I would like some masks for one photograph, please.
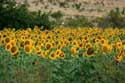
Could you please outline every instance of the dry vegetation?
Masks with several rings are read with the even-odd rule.
[[[109,11],[112,9],[117,8],[115,7],[124,8],[125,6],[125,0],[28,0],[28,1],[30,4],[29,10],[34,11],[40,10],[56,12],[54,11],[61,11],[65,13],[67,15],[80,15],[91,16],[89,17],[93,16],[95,17],[96,16],[100,16],[104,15]]]

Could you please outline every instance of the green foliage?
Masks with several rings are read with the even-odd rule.
[[[12,1],[8,0],[3,0],[5,1],[1,1],[0,6],[0,11],[1,9],[0,14],[0,29],[3,29],[4,27],[17,28],[15,29],[24,28],[31,27],[32,29],[35,25],[39,26],[43,26],[48,29],[52,28],[51,23],[49,20],[49,14],[45,13],[41,14],[41,12],[40,11],[36,12],[29,12],[27,8],[28,4],[26,3],[22,4],[18,4],[18,6],[15,1],[16,0],[10,0]]]
[[[123,8],[122,13],[124,16],[125,14],[125,8]]]
[[[38,56],[28,55],[23,52],[23,49],[21,52],[19,56],[17,57],[10,56],[12,55],[4,49],[2,48],[4,47],[0,47],[0,83],[42,83],[40,82],[44,83],[44,81],[48,80],[49,76],[48,76],[50,72],[48,68],[49,66],[48,61]]]
[[[121,62],[123,63],[118,63],[114,60],[115,52],[112,53],[108,55],[106,54],[100,53],[102,54],[95,54],[95,56],[91,57],[91,58],[83,56],[80,55],[80,51],[75,57],[71,57],[70,48],[70,46],[65,47],[67,48],[62,49],[65,53],[66,58],[64,59],[58,59],[54,60],[44,59],[39,56],[35,55],[29,55],[25,54],[23,50],[20,51],[20,55],[16,57],[11,56],[9,52],[8,52],[2,47],[0,47],[0,83],[124,83],[125,81],[125,70],[124,72],[125,66],[125,61]]]
[[[92,27],[94,25],[84,16],[80,16],[76,17],[74,19],[70,19],[66,22],[65,26],[74,27]]]
[[[76,3],[72,6],[75,7],[78,11],[80,9],[81,5],[81,3]]]
[[[59,18],[63,17],[63,13],[60,11],[58,11],[53,13],[52,12],[51,16],[56,19],[61,19]]]
[[[35,25],[42,26],[43,26],[43,29],[51,29],[55,26],[54,25],[49,19],[51,13],[50,12],[46,13],[41,13],[40,10],[38,15],[37,15],[35,20],[34,21]]]
[[[120,83],[124,83],[124,74],[125,76],[124,70],[125,66],[124,68],[125,63],[119,63],[115,62],[114,58],[113,53],[111,55],[103,54],[97,54],[94,56],[90,58],[84,56],[80,56],[79,53],[74,57],[69,57],[72,55],[69,52],[69,47],[67,48],[64,49],[66,50],[63,50],[68,58],[66,58],[63,60],[58,60],[52,61],[51,66],[52,66],[52,70],[51,77],[49,81],[46,82],[49,83],[59,83],[57,82],[64,83],[116,83],[114,82]]]
[[[121,12],[119,8],[114,9],[116,10],[111,10],[108,15],[100,19],[99,23],[98,24],[99,27],[103,27],[104,28],[109,27],[113,27],[113,28],[117,27],[120,28],[125,27],[125,17],[123,13],[124,13],[124,8],[122,12]]]
[[[55,26],[60,26],[63,20],[63,18],[64,14],[60,11],[55,12],[51,13],[51,16],[53,21],[51,21],[54,27]]]

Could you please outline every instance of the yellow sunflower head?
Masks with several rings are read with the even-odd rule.
[[[85,44],[85,49],[87,50],[92,47],[92,44],[89,42]]]
[[[77,52],[77,48],[75,47],[71,47],[70,51],[72,55],[75,55]]]
[[[49,53],[49,50],[42,50],[41,53],[41,57],[43,58],[47,58]]]
[[[66,53],[62,52],[58,55],[58,58],[64,59],[65,58],[65,54]]]
[[[92,48],[88,48],[88,50],[86,52],[86,56],[89,57],[93,56],[94,54],[94,49]]]
[[[79,46],[79,44],[77,40],[73,40],[72,45],[75,46]]]
[[[19,50],[17,46],[12,46],[10,49],[10,51],[11,55],[16,56],[19,54]]]
[[[5,48],[8,52],[12,47],[12,44],[11,43],[7,43],[5,47]]]
[[[9,43],[11,39],[10,37],[7,37],[3,40],[5,40],[5,44]]]
[[[28,45],[33,46],[33,41],[31,39],[27,39],[24,41],[24,45]]]
[[[102,50],[107,53],[111,53],[113,47],[112,46],[112,45],[107,44],[103,44],[102,46]]]
[[[10,42],[12,46],[15,46],[17,42],[16,39],[11,39],[13,40],[10,40],[9,44]]]
[[[118,56],[115,57],[115,61],[120,62],[118,63],[122,62],[123,58],[123,56],[116,55]]]
[[[121,49],[122,47],[122,43],[123,42],[120,41],[116,42],[116,47],[117,49]]]
[[[37,55],[41,55],[41,53],[42,51],[40,46],[36,46],[35,48],[35,52]]]
[[[45,47],[46,47],[47,50],[49,50],[53,47],[52,43],[48,43],[50,42],[46,43]]]
[[[54,60],[58,57],[57,56],[54,52],[51,52],[49,56],[49,59]]]
[[[62,51],[60,50],[62,49],[57,49],[55,52],[55,53],[58,57]]]
[[[101,39],[100,42],[101,45],[106,44],[109,42],[105,39]]]
[[[33,49],[33,46],[27,45],[25,46],[24,47],[25,53],[28,54],[32,53]]]

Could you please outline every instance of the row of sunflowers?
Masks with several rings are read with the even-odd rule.
[[[106,29],[96,28],[80,28],[76,29],[66,28],[62,27],[53,29],[54,30],[48,30],[42,31],[38,28],[40,27],[35,26],[34,30],[32,30],[29,28],[28,28],[25,30],[19,30],[5,29],[2,31],[0,31],[0,46],[2,46],[13,56],[19,57],[17,56],[20,54],[20,50],[24,50],[26,54],[31,54],[40,56],[43,58],[48,58],[52,60],[59,58],[61,59],[65,59],[67,51],[62,50],[68,47],[71,49],[67,52],[71,53],[71,57],[82,56],[90,57],[95,56],[99,53],[105,53],[108,55],[113,53],[111,52],[115,52],[116,55],[115,55],[114,59],[119,62],[121,62],[125,54],[125,29],[116,29],[110,28]]]

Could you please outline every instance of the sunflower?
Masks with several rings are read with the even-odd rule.
[[[92,48],[88,48],[88,50],[86,52],[86,56],[90,57],[94,55],[94,49]]]
[[[9,43],[11,39],[10,37],[7,37],[3,40],[5,40],[5,44]]]
[[[123,42],[120,41],[116,42],[116,49],[118,49],[118,50],[122,48],[122,43]]]
[[[36,54],[39,55],[41,54],[41,47],[40,46],[36,46],[35,49]]]
[[[70,36],[68,39],[69,42],[72,41],[72,37]]]
[[[84,43],[79,43],[79,48],[83,48],[84,47]]]
[[[33,41],[31,39],[27,39],[24,41],[24,45],[28,45],[32,46],[33,45]]]
[[[112,33],[110,34],[109,35],[110,40],[112,37],[113,39],[113,34]]]
[[[25,36],[22,35],[20,38],[21,40],[25,40]]]
[[[79,44],[77,40],[73,40],[72,45],[75,46],[79,46]]]
[[[64,40],[64,45],[68,45],[70,43],[69,40],[65,39]]]
[[[112,45],[104,44],[103,43],[102,50],[107,53],[111,53],[112,49]]]
[[[123,40],[122,43],[122,45],[125,45],[125,40]]]
[[[72,55],[75,55],[77,53],[77,49],[75,47],[71,47],[70,51]]]
[[[83,40],[87,41],[88,40],[88,36],[84,36]]]
[[[22,47],[23,49],[24,45],[24,40],[19,43],[19,47]]]
[[[4,34],[3,32],[3,36],[2,34],[3,38],[7,37],[7,33],[5,32]]]
[[[26,54],[28,54],[32,53],[33,49],[33,46],[29,45],[25,45],[24,48]]]
[[[55,60],[57,57],[55,53],[53,52],[51,52],[49,56],[49,57],[51,60]]]
[[[124,41],[123,39],[122,44],[123,49],[125,49],[125,39]]]
[[[38,55],[41,55],[42,51],[40,50],[41,51],[36,51],[37,56]]]
[[[61,52],[58,56],[59,58],[64,59],[65,57],[65,56],[64,52]]]
[[[99,35],[95,38],[101,40],[102,38],[103,37]]]
[[[36,33],[40,31],[39,27],[38,26],[34,26],[34,32],[36,32]]]
[[[125,49],[123,48],[120,53],[119,56],[125,56]]]
[[[99,43],[100,40],[96,38],[95,41],[95,43]]]
[[[53,48],[56,44],[55,41],[51,41],[51,42]]]
[[[89,47],[90,49],[92,46],[93,45],[89,42],[87,43],[85,43],[85,48],[87,51]]]
[[[1,45],[5,45],[5,42],[3,37],[1,40]]]
[[[57,56],[60,55],[61,51],[60,49],[57,49],[55,53]]]
[[[106,44],[109,42],[107,40],[102,38],[100,41],[100,43],[101,45]]]
[[[36,47],[35,45],[35,50],[38,51],[42,50],[41,49],[41,47],[37,45]]]
[[[64,45],[64,40],[62,38],[59,42],[59,44]]]
[[[32,33],[32,29],[31,28],[27,28],[27,31],[30,33]]]
[[[45,46],[47,50],[50,50],[52,48],[52,44],[48,42],[48,44],[47,42]]]
[[[41,53],[41,57],[43,58],[47,58],[47,56],[49,52],[49,50],[44,51],[46,50],[42,50]]]
[[[11,43],[7,43],[5,47],[5,48],[8,52],[12,47]]]
[[[117,55],[115,58],[116,61],[120,63],[123,59],[123,56]]]
[[[17,41],[15,40],[17,39],[13,39],[11,40],[10,40],[9,44],[10,42],[12,46],[15,46]]]
[[[0,40],[2,37],[2,33],[0,33]]]
[[[12,46],[10,49],[10,51],[11,55],[16,56],[19,54],[19,50],[17,46]]]
[[[60,44],[57,44],[57,49],[62,49],[63,45],[62,47],[62,44],[58,43]]]

